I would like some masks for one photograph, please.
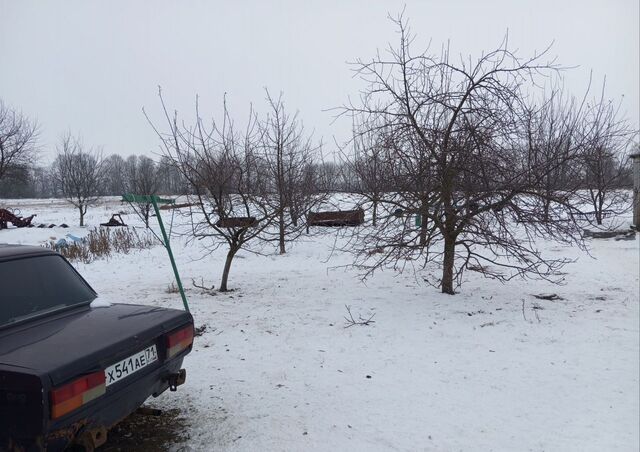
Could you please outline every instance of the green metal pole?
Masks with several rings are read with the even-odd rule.
[[[182,299],[184,306],[186,312],[190,312],[187,300],[181,281],[178,271],[171,248],[169,239],[166,233],[164,225],[158,207],[155,196],[150,196],[151,200],[160,228],[164,241],[164,245],[168,253],[173,270],[176,280]]]

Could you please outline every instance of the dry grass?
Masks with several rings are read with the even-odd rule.
[[[165,290],[166,293],[171,294],[179,293],[179,289],[175,283],[173,282],[171,282],[167,287]]]
[[[128,254],[131,250],[140,249],[147,249],[159,243],[152,234],[147,232],[140,234],[134,229],[126,228],[120,228],[114,229],[103,227],[99,228],[95,228],[80,242],[72,242],[65,246],[57,246],[55,241],[48,242],[45,246],[58,252],[71,261],[77,261],[88,263],[100,258],[109,257],[114,253],[121,253]]]

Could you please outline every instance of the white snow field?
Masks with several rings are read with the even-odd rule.
[[[579,259],[566,267],[566,284],[557,287],[545,282],[517,280],[504,284],[469,273],[457,296],[444,295],[416,279],[411,272],[398,275],[390,271],[379,272],[363,284],[355,270],[344,267],[352,256],[332,250],[336,233],[328,229],[324,235],[303,238],[284,255],[263,256],[240,252],[233,264],[229,285],[237,290],[212,296],[192,286],[191,279],[218,286],[223,264],[224,248],[205,256],[199,243],[187,243],[184,237],[174,237],[172,243],[197,327],[207,325],[185,362],[188,382],[175,393],[168,392],[148,403],[159,408],[180,408],[189,427],[170,449],[209,451],[639,451],[639,241],[593,240],[590,256],[578,250],[549,243],[538,244],[551,256]],[[101,295],[108,301],[183,308],[178,294],[166,292],[174,277],[164,248],[153,248],[75,266]],[[0,242],[36,244],[71,233],[80,236],[124,206],[112,199],[88,211],[88,227],[0,230]],[[77,224],[77,214],[60,200],[4,200],[0,205],[21,208],[23,215],[38,213],[33,223]],[[355,316],[375,314],[373,325],[345,328],[346,304]],[[531,294],[557,293],[563,300],[542,301]],[[124,221],[141,225],[131,214]]]

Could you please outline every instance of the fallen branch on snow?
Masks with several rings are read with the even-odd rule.
[[[554,293],[552,294],[532,294],[532,296],[538,299],[552,301],[559,300],[563,300],[565,299],[561,297]]]
[[[196,282],[192,277],[192,283],[194,287],[202,290],[206,293],[210,295],[215,295],[215,284],[210,287],[205,286],[204,283],[203,278],[201,278],[201,282],[199,286]]]
[[[352,314],[350,306],[344,305],[348,313],[348,317],[345,316],[346,323],[344,328],[348,328],[355,325],[368,326],[376,321],[372,320],[376,313],[373,313],[370,317],[366,319],[359,315],[358,316],[358,320],[355,320]]]

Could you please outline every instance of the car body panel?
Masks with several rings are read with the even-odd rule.
[[[106,368],[110,364],[128,356],[127,353],[140,349],[164,332],[170,331],[191,321],[191,316],[187,312],[156,307],[120,304],[115,304],[104,308],[92,308],[85,306],[63,312],[31,322],[0,330],[0,363],[28,368],[41,373],[48,373],[53,385],[61,384],[70,376],[92,372],[86,365],[86,359],[90,358],[96,367],[93,371]]]
[[[166,353],[166,339],[168,334],[188,326],[193,327],[193,317],[185,311],[138,305],[117,303],[104,307],[91,307],[89,302],[0,326],[0,449],[61,451],[85,432],[106,430],[134,411],[150,396],[157,396],[170,387],[170,380],[180,373],[184,356],[190,352],[191,346],[168,360]],[[152,345],[156,346],[158,359],[107,387],[103,395],[56,419],[51,416],[51,391],[86,375],[100,371]],[[14,246],[0,246],[0,262],[56,254],[43,248]]]
[[[21,245],[9,244],[0,244],[0,260],[9,259],[14,259],[22,257],[42,255],[59,255],[55,251],[46,248],[34,246]]]

